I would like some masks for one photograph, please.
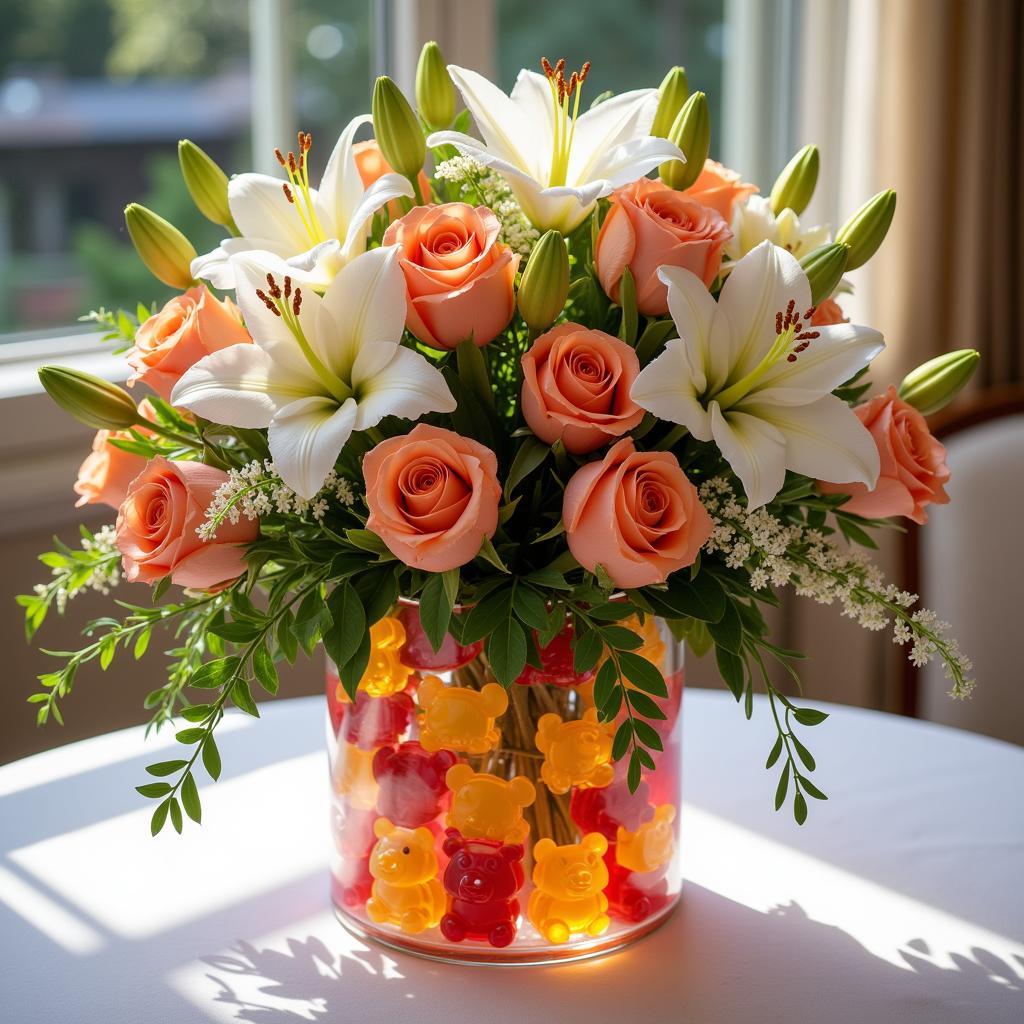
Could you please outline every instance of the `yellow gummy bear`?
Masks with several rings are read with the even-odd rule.
[[[437,926],[446,909],[446,895],[437,874],[439,868],[431,832],[423,827],[412,829],[395,826],[388,818],[380,817],[374,823],[374,832],[378,839],[372,850],[369,861],[369,870],[374,879],[366,910],[372,922],[397,925],[405,932],[412,934]]]
[[[334,778],[336,791],[345,798],[345,802],[352,808],[363,810],[372,810],[376,805],[379,788],[372,769],[375,750],[364,751],[356,745],[345,743],[338,746],[334,767]]]
[[[479,838],[499,841],[508,844],[524,843],[529,832],[529,824],[523,819],[522,809],[532,804],[535,798],[535,787],[525,776],[516,776],[509,781],[490,774],[476,772],[467,764],[455,764],[446,773],[446,783],[452,794],[451,806],[445,824],[456,829],[466,838]]]
[[[573,933],[585,933],[590,936],[601,935],[609,927],[608,900],[603,891],[610,879],[603,857],[608,847],[607,839],[597,832],[585,835],[579,843],[558,846],[549,838],[542,839],[535,845],[533,877],[535,888],[528,901],[527,916],[536,929],[551,943],[560,944],[569,940]]]
[[[403,624],[396,618],[384,617],[370,627],[370,657],[357,688],[374,697],[386,697],[404,690],[412,674],[410,669],[401,662],[399,653],[407,638]],[[344,703],[351,703],[340,682],[336,691],[338,700]]]
[[[496,683],[488,683],[479,690],[464,687],[446,686],[438,676],[426,676],[418,688],[417,699],[422,712],[420,742],[424,749],[431,752],[444,749],[471,754],[484,753],[496,746],[501,736],[495,725],[495,719],[507,710],[508,697],[504,688]]]
[[[564,794],[574,785],[583,788],[600,788],[608,785],[613,781],[614,771],[610,763],[612,750],[612,726],[598,722],[596,709],[590,708],[580,719],[565,721],[555,713],[544,714],[538,721],[538,729],[535,739],[537,747],[545,756],[540,775],[552,793]]]
[[[657,807],[653,819],[640,825],[634,833],[619,826],[616,839],[616,859],[620,865],[634,872],[650,872],[662,867],[671,860],[675,847],[675,837],[672,825],[677,812],[672,804],[663,804]]]

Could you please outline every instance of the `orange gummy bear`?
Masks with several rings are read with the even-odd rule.
[[[394,924],[410,935],[436,926],[445,912],[447,899],[438,875],[439,866],[434,847],[434,837],[425,826],[412,829],[396,826],[387,818],[381,817],[374,823],[374,833],[378,838],[369,857],[369,870],[374,880],[366,911],[372,922]]]
[[[550,838],[542,838],[534,847],[533,891],[528,902],[527,917],[546,940],[557,945],[566,942],[575,933],[584,933],[590,936],[599,936],[609,927],[608,900],[603,891],[610,878],[603,856],[609,847],[606,838],[598,832],[586,834],[579,843],[558,846]]]
[[[544,714],[539,720],[535,741],[538,748],[545,756],[540,775],[552,793],[564,794],[573,786],[601,788],[611,784],[615,773],[610,763],[613,743],[610,725],[598,723],[596,709],[590,708],[580,719],[565,721],[555,713]]]
[[[532,804],[536,795],[534,785],[525,776],[517,776],[507,781],[494,775],[475,772],[469,765],[460,763],[452,766],[446,774],[446,783],[452,794],[451,806],[445,824],[456,829],[465,837],[493,840],[508,844],[523,844],[529,832],[529,824],[523,819],[522,809]]]
[[[405,642],[406,636],[403,624],[396,618],[384,617],[370,627],[370,658],[357,687],[373,697],[386,697],[404,690],[412,675],[411,670],[400,661],[400,651]],[[339,681],[336,692],[338,700],[344,703],[351,703]]]
[[[657,807],[653,819],[640,825],[634,833],[621,826],[617,830],[615,855],[618,864],[634,872],[652,872],[664,866],[671,860],[675,847],[675,837],[672,823],[676,816],[675,806],[669,804],[663,804]]]
[[[494,720],[507,710],[508,697],[504,688],[496,683],[488,683],[479,690],[466,687],[446,686],[438,676],[431,675],[424,678],[418,689],[417,699],[422,711],[420,742],[424,749],[431,752],[444,749],[471,754],[484,753],[496,746],[501,736]]]
[[[347,805],[358,810],[370,810],[375,808],[379,789],[372,767],[375,750],[363,750],[353,744],[343,743],[338,745],[334,768],[334,781],[337,792],[344,797]]]

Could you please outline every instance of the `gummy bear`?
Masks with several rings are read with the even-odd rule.
[[[413,828],[427,824],[439,815],[448,792],[444,774],[457,762],[456,754],[447,750],[427,753],[418,741],[405,741],[396,748],[384,747],[377,751],[373,761],[373,773],[379,786],[377,810],[397,825]]]
[[[346,703],[348,699],[336,673],[332,671],[333,666],[329,664],[326,676],[326,694],[329,716],[334,736],[338,736],[344,716]]]
[[[400,653],[403,664],[415,669],[430,671],[449,671],[463,666],[474,660],[479,654],[483,646],[482,641],[465,646],[459,644],[451,634],[446,634],[439,649],[434,651],[421,625],[418,607],[410,605],[402,605],[398,611],[397,616],[405,628],[406,638]]]
[[[530,685],[540,683],[563,686],[579,686],[587,683],[594,678],[595,673],[593,669],[577,674],[574,668],[574,656],[572,648],[573,629],[572,625],[567,625],[547,647],[537,648],[543,668],[538,669],[528,664],[515,681],[521,685]],[[536,642],[537,635],[535,630],[533,638]]]
[[[649,788],[646,781],[641,780],[635,793],[630,793],[626,778],[627,758],[615,763],[613,767],[614,777],[610,785],[603,788],[577,788],[572,791],[569,808],[570,815],[582,833],[599,832],[611,842],[615,840],[620,826],[634,831],[653,816],[654,810],[649,801]]]
[[[675,807],[670,804],[661,804],[655,811],[653,819],[642,824],[633,832],[621,826],[617,830],[615,851],[617,861],[622,867],[635,872],[652,872],[664,867],[671,860],[675,847],[675,837],[672,825],[676,815]]]
[[[378,786],[373,774],[372,763],[374,755],[373,751],[365,751],[352,744],[342,743],[337,746],[334,764],[334,778],[336,791],[344,797],[347,805],[353,808],[367,810],[375,808],[378,794]]]
[[[496,746],[501,736],[494,720],[508,709],[508,696],[503,687],[496,683],[488,683],[479,690],[466,687],[447,686],[436,676],[427,676],[419,685],[417,699],[422,711],[420,742],[427,751],[435,751],[444,748],[471,754],[484,753]]]
[[[410,829],[396,826],[385,817],[376,819],[374,831],[378,839],[369,858],[370,872],[374,879],[371,896],[366,905],[366,911],[372,922],[397,925],[406,933],[415,934],[436,926],[446,909],[445,892],[437,876],[439,866],[434,847],[434,837],[427,828]]]
[[[400,651],[405,641],[405,629],[397,618],[383,617],[370,627],[370,641],[371,651],[367,666],[357,688],[375,697],[384,697],[404,690],[411,676],[410,669],[401,662]]]
[[[465,837],[489,839],[511,844],[524,842],[529,832],[529,823],[523,819],[522,809],[534,803],[536,792],[532,783],[525,776],[517,776],[507,781],[490,774],[476,772],[467,764],[456,764],[447,771],[446,782],[452,794],[451,808],[446,818],[446,824],[455,828]]]
[[[573,785],[584,787],[605,787],[613,781],[614,771],[610,763],[612,748],[611,726],[598,723],[596,709],[588,709],[581,719],[565,721],[557,714],[551,713],[540,716],[535,740],[538,748],[545,756],[541,771],[541,776],[551,792],[557,794],[567,793]]]
[[[374,697],[365,691],[357,691],[355,704],[347,706],[345,717],[345,740],[365,750],[374,749],[397,742],[400,736],[408,727],[414,711],[414,704],[411,696],[403,691],[384,697]]]
[[[597,833],[587,833],[579,843],[558,846],[550,838],[543,838],[534,847],[533,881],[536,887],[529,899],[527,914],[529,919],[547,941],[557,944],[565,943],[575,932],[597,937],[609,927],[608,900],[603,891],[609,880],[609,873],[603,857],[609,847],[605,837]]]
[[[440,922],[441,933],[450,941],[459,942],[467,938],[485,940],[495,947],[505,947],[515,939],[520,906],[516,895],[525,881],[521,863],[525,850],[521,844],[508,845],[495,841],[465,838],[455,829],[447,829],[443,850],[451,857],[443,878],[443,884],[450,898],[447,912]]]
[[[663,872],[647,873],[634,873],[616,862],[614,844],[606,854],[604,860],[609,873],[609,882],[605,889],[609,904],[608,912],[612,918],[638,923],[670,904],[668,886]]]
[[[335,844],[341,856],[334,870],[332,881],[332,891],[335,902],[349,909],[364,906],[370,895],[373,880],[369,868],[369,859],[375,840],[373,828],[376,812],[372,810],[356,810],[349,808],[342,812],[335,811],[333,818]]]

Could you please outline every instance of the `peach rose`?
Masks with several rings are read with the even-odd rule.
[[[595,260],[598,278],[604,290],[613,301],[619,301],[619,285],[624,269],[628,266],[636,283],[637,309],[646,316],[660,316],[668,311],[667,287],[657,276],[658,268],[665,265],[680,267],[693,272],[708,286],[714,281],[720,266],[724,245],[733,236],[727,222],[715,211],[689,199],[660,182],[643,178],[612,193],[610,207],[597,238]]]
[[[430,572],[441,572],[469,563],[477,554],[485,538],[490,538],[496,530],[501,489],[496,477],[497,459],[487,447],[448,430],[420,423],[407,435],[386,439],[365,455],[363,465],[367,504],[370,512],[366,527],[379,536],[394,555],[406,564]]]
[[[629,392],[640,368],[635,351],[621,340],[601,331],[588,329],[576,323],[562,323],[541,335],[523,357],[522,413],[533,432],[548,445],[561,438],[568,451],[577,454],[593,451],[634,428],[643,417],[643,410],[630,399]]]
[[[486,207],[472,207],[463,203],[451,203],[438,206],[419,206],[389,226],[383,238],[383,245],[397,244],[401,250],[400,263],[406,279],[408,304],[406,326],[423,343],[440,350],[451,349],[470,337],[479,347],[487,344],[510,322],[514,309],[514,280],[520,257],[497,240],[501,225],[496,215]]]
[[[367,189],[382,176],[387,173],[394,173],[394,169],[384,157],[376,140],[372,139],[353,145],[353,154],[357,171],[364,189]],[[424,201],[429,201],[431,195],[429,179],[422,169],[418,176],[418,182]],[[393,220],[402,216],[401,202],[393,200],[386,205],[389,215]]]
[[[905,516],[919,524],[927,523],[928,516],[924,508],[930,503],[945,504],[950,500],[943,487],[951,475],[945,461],[946,448],[932,436],[921,413],[898,397],[896,388],[890,385],[886,393],[858,406],[853,410],[871,434],[879,451],[881,467],[877,484],[872,491],[862,484],[817,483],[823,493],[848,493],[852,497],[841,507],[845,511],[870,518]]]
[[[699,499],[697,490],[685,475],[671,452],[637,452],[630,437],[617,441],[601,462],[593,462],[579,469],[570,480],[564,495],[563,517],[569,549],[582,566],[593,571],[599,562],[618,587],[633,588],[666,581],[670,573],[692,564],[712,531],[712,521]]]
[[[128,382],[130,387],[140,380],[167,401],[180,376],[194,364],[208,354],[238,343],[251,343],[251,337],[243,325],[239,311],[230,299],[219,300],[203,286],[197,286],[169,300],[161,311],[149,317],[137,330],[134,346],[125,355],[133,371]]]
[[[130,439],[129,431],[113,431],[102,429],[96,433],[91,451],[80,467],[73,490],[80,496],[75,507],[88,504],[101,503],[119,509],[130,483],[146,467],[147,459],[143,456],[128,452],[111,444],[112,440]],[[144,399],[138,406],[139,413],[146,419],[151,420],[156,416],[150,401]],[[135,430],[145,435],[151,432],[138,425]]]
[[[833,298],[825,298],[815,308],[811,320],[812,326],[828,326],[848,322],[848,318],[844,316],[842,309]]]
[[[215,540],[203,541],[196,532],[218,487],[229,479],[225,472],[198,462],[170,461],[156,456],[132,482],[119,511],[116,524],[116,543],[122,554],[126,578],[130,581],[154,583],[169,575],[175,584],[195,589],[208,590],[234,579],[245,571],[245,545],[255,540],[259,532],[259,523],[242,517],[236,525],[226,520],[218,527]]]
[[[748,196],[757,192],[757,185],[742,182],[740,174],[711,159],[706,159],[702,170],[696,181],[682,194],[687,198],[715,210],[729,223],[731,223],[735,204]]]

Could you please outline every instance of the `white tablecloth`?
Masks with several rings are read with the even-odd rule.
[[[299,1021],[504,1024],[624,1022],[934,1024],[1024,1021],[1024,750],[983,738],[875,713],[839,707],[810,736],[829,803],[815,804],[804,828],[771,809],[775,777],[762,769],[773,736],[767,707],[760,702],[750,723],[727,695],[692,690],[685,698],[685,885],[682,908],[655,934],[612,958],[547,968],[494,969],[444,966],[363,945],[346,934],[333,918],[326,891],[327,793],[321,701],[311,698],[265,706],[262,723],[236,716],[224,724],[222,781],[203,790],[205,825],[149,839],[150,803],[134,793],[147,763],[176,745],[168,735],[143,742],[141,729],[117,733],[54,750],[0,769],[0,1020],[8,1024],[183,1024],[228,1021],[277,1024]]]

